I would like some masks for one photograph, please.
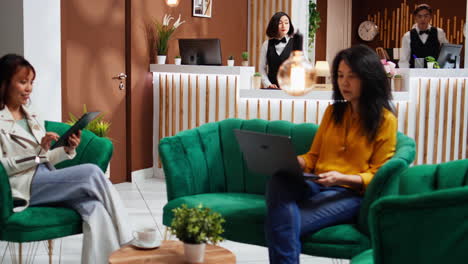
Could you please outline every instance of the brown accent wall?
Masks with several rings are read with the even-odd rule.
[[[320,21],[320,26],[316,33],[316,61],[322,61],[326,60],[326,56],[327,36],[327,0],[317,0],[317,9],[320,14],[321,22]]]
[[[149,72],[150,57],[145,31],[145,24],[157,18],[160,22],[167,12],[177,18],[179,13],[186,22],[177,29],[169,42],[168,59],[167,63],[173,63],[174,56],[178,54],[178,38],[219,38],[221,43],[223,62],[224,64],[228,55],[233,54],[236,61],[241,61],[241,53],[247,49],[248,0],[238,0],[234,1],[222,0],[213,0],[212,18],[192,17],[192,0],[180,0],[180,4],[176,8],[171,8],[166,5],[164,0],[141,0],[139,1],[131,1],[131,23],[130,27],[131,33],[131,74],[130,86],[131,90],[130,113],[131,121],[131,170],[135,171],[153,166],[152,153],[157,146],[152,143],[153,123],[153,97],[152,76]]]
[[[366,44],[373,48],[379,47],[383,47],[383,41],[375,40],[371,42],[364,42],[358,37],[357,30],[360,23],[367,19],[368,14],[376,14],[380,11],[382,15],[385,8],[392,10],[398,8],[403,1],[386,1],[364,0],[353,0],[352,37],[352,43],[357,44],[361,43]],[[410,14],[414,9],[415,4],[420,4],[425,3],[430,5],[434,9],[440,9],[440,14],[445,18],[452,18],[456,16],[458,20],[463,19],[465,20],[466,14],[466,0],[452,0],[448,1],[432,0],[417,1],[411,0],[407,0],[407,2],[410,7]],[[406,29],[410,30],[411,28]]]

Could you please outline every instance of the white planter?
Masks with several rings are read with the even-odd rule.
[[[247,61],[242,61],[242,66],[249,66],[249,62]]]
[[[230,66],[234,66],[234,60],[227,60],[227,65]]]
[[[175,65],[181,65],[181,58],[175,58],[174,61]]]
[[[185,261],[189,263],[203,263],[204,259],[206,243],[198,244],[192,244],[184,243],[184,251]]]
[[[434,68],[434,64],[436,63],[432,62],[427,62],[427,68],[429,69],[433,69]]]
[[[157,58],[157,64],[165,64],[166,59],[166,55],[158,55]]]
[[[253,76],[252,81],[252,85],[253,89],[260,89],[261,87],[261,76]]]

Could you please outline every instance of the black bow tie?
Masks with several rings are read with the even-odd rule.
[[[286,43],[287,41],[285,37],[281,38],[283,39],[273,39],[274,46],[275,45],[277,45],[281,42]]]
[[[429,36],[430,30],[420,30],[419,33],[419,35],[426,34],[428,34]]]

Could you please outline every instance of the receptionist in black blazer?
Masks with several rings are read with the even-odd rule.
[[[270,38],[264,42],[261,48],[259,70],[262,77],[262,83],[264,88],[274,88],[279,89],[277,78],[278,69],[283,62],[289,57],[292,50],[292,43],[291,39],[294,32],[294,28],[289,15],[283,12],[277,12],[271,17],[265,34]]]

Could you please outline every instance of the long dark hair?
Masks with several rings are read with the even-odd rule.
[[[15,54],[8,54],[0,58],[0,110],[3,110],[5,108],[7,97],[8,96],[12,78],[21,68],[25,67],[32,71],[34,75],[33,79],[35,78],[36,74],[34,67],[23,57],[19,55]]]
[[[290,18],[289,15],[283,12],[278,12],[274,14],[270,20],[266,30],[266,35],[270,38],[274,38],[278,37],[279,32],[278,31],[278,27],[281,17],[286,16],[289,20],[290,29],[289,30],[287,34],[290,36],[294,33],[294,27]]]
[[[358,109],[362,128],[369,141],[372,141],[375,137],[383,116],[383,109],[385,108],[394,113],[393,107],[391,103],[392,97],[388,78],[381,62],[376,52],[364,45],[357,45],[350,48],[340,51],[334,59],[332,68],[333,88],[333,95],[334,105],[332,114],[336,124],[341,124],[348,103],[344,101],[344,99],[338,87],[338,68],[341,61],[344,61],[359,78],[361,81],[361,92],[359,100],[359,105]]]

